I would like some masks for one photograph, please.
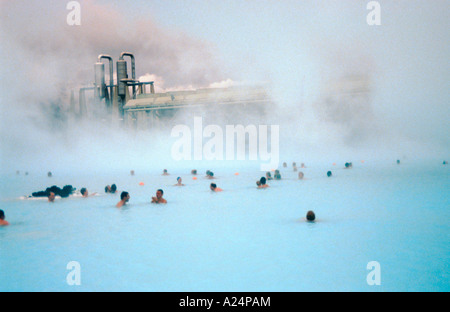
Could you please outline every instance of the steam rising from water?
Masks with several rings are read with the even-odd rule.
[[[131,17],[113,4],[91,1],[80,1],[82,9],[82,27],[71,27],[66,24],[65,1],[30,2],[26,1],[1,1],[0,15],[2,83],[1,90],[1,166],[3,170],[45,170],[92,168],[117,168],[126,170],[159,166],[163,168],[177,165],[170,160],[170,126],[154,132],[130,132],[97,119],[76,120],[67,115],[70,92],[93,82],[93,64],[101,53],[110,54],[115,62],[122,51],[135,53],[137,76],[155,80],[157,91],[184,89],[233,84],[243,80],[271,82],[270,92],[276,104],[263,117],[248,115],[236,117],[236,123],[280,125],[280,161],[310,162],[315,161],[332,162],[386,158],[446,158],[450,150],[448,118],[449,112],[448,74],[449,70],[448,20],[445,14],[449,8],[448,1],[420,2],[382,2],[383,26],[370,27],[365,22],[365,1],[359,7],[324,1],[319,8],[312,2],[264,3],[260,13],[242,8],[250,20],[243,21],[229,15],[230,24],[242,26],[237,34],[218,33],[228,41],[234,34],[235,54],[226,56],[220,43],[206,40],[195,33],[158,25],[151,15]],[[342,95],[349,87],[348,81],[364,82],[363,96],[347,97]],[[190,124],[190,116],[179,113],[171,122]],[[214,120],[225,120],[229,113],[225,110],[214,110]],[[268,19],[257,18],[257,14],[267,14]],[[268,31],[263,37],[260,29]],[[302,16],[300,24],[297,14]]]

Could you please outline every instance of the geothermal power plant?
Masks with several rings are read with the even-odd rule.
[[[110,117],[121,122],[126,126],[141,129],[152,129],[170,121],[179,111],[184,110],[184,114],[207,115],[209,111],[211,116],[218,111],[226,111],[230,118],[237,119],[237,114],[244,115],[263,116],[272,102],[267,92],[266,85],[236,86],[225,88],[206,88],[194,90],[186,90],[155,93],[154,81],[141,82],[136,77],[136,67],[134,54],[127,52],[122,52],[116,62],[114,72],[114,60],[110,55],[100,54],[94,66],[94,79],[92,86],[79,88],[79,103],[78,116],[85,116],[96,106],[103,106]],[[108,61],[109,81],[106,81],[106,72],[104,59]],[[71,100],[72,111],[77,111],[73,94]],[[87,101],[87,92],[90,92],[90,100]],[[221,109],[226,106],[226,110]]]
[[[128,128],[141,129],[157,129],[165,125],[170,125],[173,118],[181,112],[184,117],[201,116],[213,122],[251,122],[253,118],[261,121],[276,108],[269,84],[243,85],[221,88],[205,88],[194,90],[181,90],[155,93],[154,81],[139,81],[136,76],[136,63],[134,53],[122,52],[115,63],[110,55],[100,54],[94,66],[93,82],[87,87],[79,88],[78,93],[79,108],[76,109],[74,90],[71,95],[71,112],[80,117],[92,116],[97,111],[102,111],[101,118],[105,119],[122,124]],[[361,130],[358,120],[370,121],[371,110],[370,101],[370,81],[366,76],[345,76],[337,80],[326,82],[325,86],[321,91],[321,96],[316,103],[312,103],[314,111],[324,121],[343,125],[351,130],[353,128]],[[106,81],[106,69],[110,80]]]

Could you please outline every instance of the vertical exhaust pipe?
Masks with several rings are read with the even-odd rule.
[[[122,60],[124,56],[130,56],[131,60],[131,64],[132,78],[134,80],[136,79],[135,66],[135,58],[133,54],[129,52],[122,52],[119,59]]]
[[[131,66],[132,80],[134,81],[136,80],[135,63],[135,58],[133,54],[129,52],[122,52],[119,58],[119,61],[124,62],[124,56],[129,56],[131,60]],[[135,86],[133,86],[133,96],[135,93]],[[126,69],[126,64],[125,66],[125,71]],[[127,74],[126,76],[128,77]]]
[[[108,103],[108,108],[110,108],[112,103],[112,98],[114,94],[113,91],[114,86],[113,67],[113,60],[111,56],[104,54],[100,54],[98,57],[98,62],[97,64],[101,63],[101,59],[103,59],[104,58],[109,60],[110,83],[109,85],[110,89]]]

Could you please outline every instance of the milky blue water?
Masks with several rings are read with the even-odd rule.
[[[0,209],[4,210],[10,226],[0,228],[0,291],[290,291],[449,291],[450,238],[449,167],[440,162],[423,164],[398,164],[354,163],[354,169],[345,170],[340,166],[314,166],[304,169],[305,180],[299,181],[291,168],[281,168],[283,181],[269,181],[270,189],[256,190],[255,181],[261,177],[261,172],[248,168],[240,169],[237,176],[233,170],[217,168],[198,168],[198,180],[192,180],[189,168],[172,172],[170,176],[161,176],[162,169],[130,175],[129,171],[109,173],[95,172],[57,173],[51,178],[39,171],[16,175],[15,170],[1,176]],[[57,199],[53,204],[43,200],[18,200],[20,196],[54,185],[63,186],[67,184],[101,194],[88,198]],[[376,260],[380,265],[381,285],[370,286],[367,282],[367,263]],[[80,263],[81,285],[68,285],[66,278],[72,271],[66,267],[71,260]],[[213,169],[217,178],[215,182],[225,191],[213,194],[209,189],[210,181],[204,178],[205,169]],[[151,198],[159,187],[164,189],[168,205],[151,205]],[[122,209],[115,208],[122,190],[130,191],[129,205]],[[117,183],[119,194],[104,194],[104,185]],[[308,224],[304,219],[308,209],[316,212],[317,222]],[[181,176],[186,187],[174,187],[177,176]],[[333,177],[326,178],[326,170],[333,170]]]

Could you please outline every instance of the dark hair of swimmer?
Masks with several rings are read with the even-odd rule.
[[[115,193],[117,189],[117,188],[116,184],[112,184],[111,187],[111,193]]]
[[[267,177],[271,177],[271,173],[269,172],[267,172],[266,175]]]
[[[106,193],[110,192],[111,188],[109,185],[107,186],[105,186],[105,193]]]
[[[315,215],[313,211],[308,211],[306,217],[307,220],[310,221],[314,221],[315,219]]]
[[[328,171],[327,174],[328,177],[331,177],[332,176],[332,172],[330,171]]]
[[[121,193],[120,199],[121,198],[122,201],[125,197],[127,197],[129,193],[124,191]]]
[[[161,189],[156,190],[160,192],[161,192],[162,196],[164,193],[165,192]]]
[[[83,196],[84,194],[87,190],[86,188],[82,188],[80,191],[80,192]]]
[[[5,215],[3,210],[0,210],[0,219],[3,220],[5,219]]]
[[[210,171],[208,174],[208,175],[212,177],[213,175],[214,177],[214,173]]]
[[[261,177],[260,181],[261,185],[265,185],[266,183],[266,178],[265,177]]]
[[[211,183],[211,185],[210,186],[215,189],[217,186],[215,183]]]
[[[191,171],[191,174],[196,175],[197,173],[197,169],[196,171],[195,169]]]

